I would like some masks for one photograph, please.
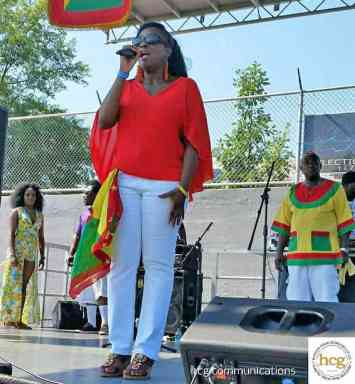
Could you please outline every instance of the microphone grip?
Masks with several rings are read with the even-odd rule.
[[[137,54],[137,52],[136,51],[129,47],[126,47],[122,48],[115,53],[118,55],[123,56],[127,58],[131,58],[133,59]]]

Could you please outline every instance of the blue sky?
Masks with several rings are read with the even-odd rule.
[[[275,92],[296,90],[298,86],[297,67],[301,69],[304,87],[308,89],[347,85],[355,85],[355,11],[349,11],[242,26],[207,32],[192,33],[178,36],[178,40],[185,56],[192,59],[192,68],[189,75],[197,81],[205,99],[229,97],[234,96],[233,73],[236,68],[244,68],[254,61],[261,63],[268,73],[271,84],[268,90]],[[98,105],[96,90],[103,96],[107,93],[115,77],[119,67],[118,57],[114,53],[117,49],[117,45],[105,45],[105,35],[99,31],[69,32],[69,36],[77,38],[77,57],[90,65],[91,76],[87,87],[68,84],[68,89],[57,96],[56,103],[72,112],[94,111]]]

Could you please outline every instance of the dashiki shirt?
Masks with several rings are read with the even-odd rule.
[[[345,192],[340,183],[331,180],[323,179],[319,185],[314,187],[309,187],[301,182],[291,187],[289,193],[283,201],[275,218],[272,225],[272,230],[284,237],[289,237],[287,260],[287,265],[292,266],[319,265],[332,264],[337,265],[342,264],[342,259],[339,238],[355,229],[355,224],[352,217],[352,213],[347,200]]]

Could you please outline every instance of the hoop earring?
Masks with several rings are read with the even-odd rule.
[[[168,81],[169,79],[169,66],[167,62],[164,67],[163,74],[163,79],[164,81]]]
[[[143,83],[144,79],[144,72],[141,66],[138,65],[136,74],[135,79],[139,82]]]

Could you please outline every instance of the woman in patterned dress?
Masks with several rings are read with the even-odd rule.
[[[38,323],[40,319],[40,312],[38,296],[37,270],[43,269],[45,260],[44,255],[44,246],[43,213],[42,215],[43,203],[43,197],[38,186],[34,184],[25,184],[17,187],[11,199],[11,204],[13,209],[10,215],[10,242],[6,259],[3,266],[3,280],[0,292],[0,322],[3,326],[20,328],[21,329],[32,329],[27,325]],[[40,254],[40,258],[38,263],[38,250]]]

